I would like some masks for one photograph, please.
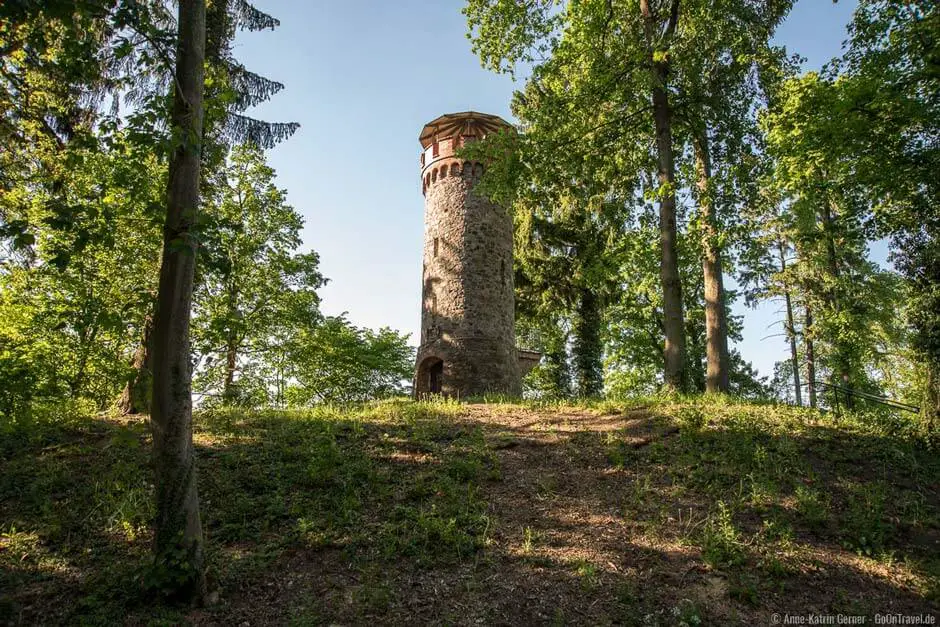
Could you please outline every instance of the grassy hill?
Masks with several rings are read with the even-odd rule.
[[[152,497],[149,432],[144,421],[82,417],[0,431],[0,623],[271,624],[439,623],[444,624],[768,624],[773,614],[810,614],[915,614],[940,611],[940,455],[897,423],[852,415],[837,418],[806,410],[700,399],[650,399],[594,405],[417,403],[397,400],[354,408],[320,408],[306,411],[206,412],[196,418],[200,489],[213,578],[220,589],[218,603],[200,610],[156,605],[145,592]]]

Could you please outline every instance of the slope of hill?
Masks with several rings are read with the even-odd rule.
[[[0,447],[0,623],[23,624],[93,622],[235,624],[533,624],[769,624],[774,615],[856,615],[937,613],[940,600],[940,461],[935,451],[900,425],[858,416],[830,417],[807,410],[722,401],[649,399],[630,403],[589,406],[386,402],[350,409],[204,413],[197,418],[199,482],[218,603],[201,610],[154,605],[145,593],[152,495],[147,424],[104,417],[76,419],[4,431]]]

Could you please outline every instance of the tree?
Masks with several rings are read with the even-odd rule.
[[[152,422],[156,495],[154,550],[157,571],[166,573],[159,582],[176,595],[201,601],[206,594],[204,542],[200,516],[192,433],[192,412],[189,327],[197,244],[193,233],[199,202],[206,25],[206,8],[204,0],[180,0],[178,15],[178,42],[171,122],[175,146],[170,160],[162,261],[153,330],[153,393]]]
[[[597,199],[580,201],[574,194],[558,199],[553,206],[538,205],[529,210],[519,210],[516,225],[516,263],[518,267],[520,308],[551,319],[564,319],[570,323],[571,357],[570,372],[573,379],[573,392],[582,397],[599,396],[603,390],[603,353],[604,341],[602,320],[614,294],[616,270],[612,265],[616,258],[614,250],[619,240],[622,214],[611,207],[606,207]],[[539,335],[549,343],[545,346],[553,357],[556,377],[569,368],[559,363],[558,351],[565,352],[567,342],[555,332],[551,332],[543,325]],[[559,382],[552,394],[562,395],[568,387]]]
[[[232,54],[232,43],[238,30],[256,31],[276,28],[279,24],[277,19],[259,10],[246,0],[215,0],[207,6],[206,60],[207,69],[202,148],[203,177],[201,187],[211,193],[214,182],[213,174],[222,168],[232,145],[246,142],[269,148],[292,135],[300,126],[296,123],[267,122],[244,115],[247,109],[267,100],[283,89],[283,85],[247,70]],[[150,334],[144,333],[135,354],[136,375],[127,383],[118,405],[127,413],[148,412],[151,351]],[[158,80],[140,114],[133,117],[144,140],[154,142],[160,135],[160,125],[163,120],[163,101],[158,95],[169,88]]]
[[[791,267],[796,255],[785,202],[771,172],[773,162],[765,156],[758,177],[760,191],[743,211],[741,226],[748,231],[748,236],[740,238],[738,282],[744,287],[745,302],[749,307],[769,298],[782,298],[785,304],[783,326],[789,344],[790,363],[776,364],[773,385],[778,396],[794,399],[797,405],[802,405],[801,365],[798,346],[801,339],[801,328],[796,315],[801,293],[798,278]],[[783,395],[780,378],[785,374],[792,378],[792,389]],[[807,382],[811,396],[811,406],[815,407],[815,382],[812,375]],[[807,344],[807,357],[812,355],[812,339],[803,334]]]
[[[195,298],[195,345],[197,354],[209,360],[200,376],[203,392],[220,394],[226,402],[235,403],[248,398],[244,393],[249,389],[263,390],[263,383],[243,376],[244,381],[237,381],[239,373],[263,363],[271,346],[268,341],[279,326],[299,328],[319,321],[317,289],[326,283],[317,270],[318,258],[316,253],[297,254],[303,221],[299,213],[286,204],[286,192],[274,186],[274,171],[266,165],[260,148],[249,143],[234,148],[226,168],[213,178],[213,197],[206,200],[212,207],[201,230],[203,238],[200,276]]]
[[[127,264],[103,265],[103,259],[132,250],[130,261],[153,261],[152,251],[160,250],[155,241],[146,241],[151,216],[141,213],[136,194],[145,206],[152,199],[146,182],[124,195],[118,191],[138,175],[156,185],[165,178],[161,132],[141,133],[137,122],[150,118],[153,88],[167,72],[166,42],[171,40],[172,18],[161,1],[97,0],[79,3],[54,0],[47,2],[11,2],[0,7],[0,46],[4,51],[0,96],[4,106],[0,132],[6,149],[0,157],[0,175],[6,192],[0,205],[0,237],[9,242],[9,258],[43,275],[42,265],[49,262],[60,273],[49,293],[71,294],[72,304],[87,296],[99,302],[97,318],[109,320],[103,328],[98,322],[74,334],[80,340],[79,373],[71,394],[85,397],[90,393],[83,381],[94,382],[97,388],[93,400],[100,406],[99,392],[113,388],[118,364],[113,358],[125,349],[113,332],[101,333],[106,327],[141,333],[140,307],[144,294],[136,286],[155,285],[154,272],[141,268],[123,294]],[[118,101],[123,98],[135,105],[126,129],[119,131]],[[53,331],[52,343],[65,338],[73,320],[87,320],[88,310]],[[99,272],[108,272],[109,284],[81,292]],[[40,240],[59,242],[51,256],[34,245]],[[40,211],[23,200],[37,196],[46,200]],[[135,375],[136,389],[146,389],[144,378]],[[109,365],[86,377],[98,357],[97,366]],[[89,279],[68,283],[77,272]],[[128,162],[114,163],[107,161],[118,154]],[[80,179],[97,168],[90,183]],[[129,222],[136,222],[137,231],[123,229]],[[107,96],[113,97],[113,107],[104,106]],[[124,397],[121,404],[133,406],[133,399]],[[123,300],[124,309],[112,309]]]
[[[670,101],[669,89],[671,62],[671,50],[679,19],[679,0],[672,0],[667,11],[657,11],[651,8],[649,0],[639,0],[639,9],[642,16],[644,37],[652,79],[652,109],[655,131],[659,187],[660,217],[660,235],[662,254],[660,270],[663,294],[665,345],[665,382],[672,388],[681,390],[687,386],[687,374],[684,369],[686,345],[678,264],[676,214],[676,182],[673,146],[673,111]]]
[[[940,169],[940,94],[940,7],[928,0],[862,0],[850,26],[849,49],[837,68],[842,74],[837,84],[845,106],[838,109],[843,118],[834,143],[838,159],[852,171],[853,180],[872,209],[879,232],[892,238],[895,245],[894,261],[909,285],[906,316],[914,332],[911,342],[924,374],[922,404],[926,418],[935,429],[940,425],[940,323],[936,312],[940,309],[940,214],[935,210],[940,203],[940,182],[936,174]]]
[[[404,383],[413,375],[414,351],[407,343],[407,337],[387,328],[376,331],[354,327],[343,316],[326,318],[322,323],[299,329],[286,347],[289,352],[290,376],[294,383],[287,388],[287,399],[290,404],[299,405],[356,402],[382,398],[405,393]]]
[[[655,245],[658,235],[657,217],[652,206],[647,206],[645,211],[640,212],[626,237],[619,260],[618,274],[620,295],[608,313],[607,354],[605,361],[606,381],[609,394],[615,397],[655,393],[662,384],[662,296],[658,286],[658,256]],[[687,296],[691,293],[687,290],[683,293]]]
[[[97,409],[106,409],[128,376],[126,358],[149,308],[148,293],[155,281],[158,262],[159,212],[165,181],[165,163],[128,140],[125,133],[101,124],[96,143],[86,147],[71,146],[59,156],[66,159],[59,175],[63,188],[59,191],[21,181],[0,198],[0,205],[24,225],[21,237],[28,237],[31,243],[0,263],[0,297],[6,313],[0,326],[0,335],[19,347],[12,353],[35,355],[19,364],[35,372],[27,376],[19,366],[9,373],[0,368],[0,376],[34,381],[33,391],[20,398],[21,417],[30,412],[27,396],[43,403],[58,398],[92,402]],[[28,388],[16,386],[24,394]]]
[[[853,160],[841,154],[841,138],[852,115],[841,93],[841,82],[812,73],[785,82],[776,101],[764,117],[769,153],[775,160],[774,178],[786,201],[785,233],[796,254],[796,260],[786,271],[788,284],[799,286],[801,300],[807,313],[803,331],[810,382],[815,382],[816,371],[828,372],[833,383],[845,388],[878,390],[877,379],[870,374],[883,361],[885,337],[900,337],[891,305],[899,299],[898,282],[892,273],[882,271],[868,260],[867,241],[872,237],[871,204],[855,176]],[[810,389],[811,404],[816,390]]]
[[[160,0],[94,0],[78,3],[61,0],[26,2],[21,0],[0,4],[0,140],[6,148],[0,158],[0,185],[7,190],[26,179],[56,195],[64,192],[63,178],[70,146],[87,151],[96,141],[95,125],[105,118],[115,119],[120,95],[135,102],[143,88],[163,71],[163,57],[154,50],[154,44],[166,38],[171,18]],[[18,237],[28,225],[5,211],[0,216],[0,236],[12,239],[15,245],[27,243]],[[67,205],[59,207],[63,219],[70,219]],[[115,98],[109,115],[105,102],[107,96]]]
[[[623,245],[618,256],[619,297],[606,313],[605,382],[609,394],[616,396],[654,393],[662,384],[661,359],[662,300],[657,287],[656,269],[658,258],[655,243],[658,233],[657,217],[653,206],[646,206],[623,238]],[[690,391],[703,393],[706,389],[707,369],[707,333],[705,321],[705,277],[701,270],[702,242],[698,232],[690,230],[681,234],[679,240],[679,266],[683,287],[683,307],[688,313],[685,330],[688,340],[687,363]],[[732,350],[729,354],[729,393],[761,398],[765,392],[751,366]],[[727,319],[729,339],[741,339],[742,318],[729,315]],[[729,289],[725,296],[730,306],[738,295]]]
[[[788,67],[783,50],[771,47],[769,41],[774,31],[790,9],[792,1],[768,3],[726,3],[715,11],[692,8],[688,20],[711,34],[699,43],[694,54],[677,55],[677,62],[683,66],[678,72],[682,79],[676,98],[676,127],[688,146],[692,163],[686,181],[698,208],[691,225],[700,233],[705,300],[707,372],[705,389],[709,392],[727,392],[730,384],[730,356],[728,348],[727,309],[723,273],[724,257],[741,210],[753,201],[755,190],[753,184],[760,162],[754,156],[755,147],[761,144],[755,116],[756,104],[766,100],[766,93],[775,87],[777,76]]]

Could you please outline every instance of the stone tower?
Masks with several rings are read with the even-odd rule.
[[[509,212],[472,191],[483,172],[483,164],[460,160],[454,153],[466,143],[511,126],[499,117],[475,112],[445,114],[424,126],[419,139],[423,150],[420,158],[425,210],[421,338],[417,355],[414,390],[417,397],[432,393],[464,397],[490,392],[520,395],[522,374],[537,362],[537,354],[515,348],[513,277],[513,224]]]

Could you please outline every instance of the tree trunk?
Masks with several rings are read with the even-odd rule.
[[[807,382],[810,407],[817,408],[816,372],[814,346],[812,336],[813,320],[811,307],[807,304],[805,308],[804,337],[804,341],[807,370]]]
[[[789,288],[785,286],[784,291],[786,310],[786,326],[785,330],[790,344],[791,357],[796,405],[802,407],[802,398],[800,382],[798,354],[793,309]],[[782,241],[778,246],[779,256],[781,267],[781,273],[785,273],[786,269],[786,264],[785,249]]]
[[[227,340],[226,351],[226,365],[225,378],[223,388],[223,397],[226,403],[232,403],[237,398],[237,390],[234,381],[234,377],[237,366],[237,346],[233,331],[230,332]]]
[[[544,353],[544,366],[547,370],[548,378],[551,387],[547,391],[551,398],[567,398],[571,396],[571,373],[568,360],[568,351],[567,346],[568,334],[562,329],[562,321],[553,317],[549,322],[550,326],[540,333],[542,338],[540,343]]]
[[[721,260],[721,250],[719,245],[714,204],[710,188],[711,170],[710,153],[706,134],[702,133],[695,141],[694,145],[699,194],[699,206],[703,223],[703,264],[706,332],[706,393],[726,393],[729,389],[730,358],[728,349],[726,309]]]
[[[173,596],[202,602],[206,592],[203,537],[200,516],[192,433],[192,412],[189,328],[197,243],[192,231],[198,209],[202,134],[206,14],[205,0],[179,0],[179,31],[172,115],[173,136],[178,142],[170,159],[163,252],[153,332],[153,380],[152,421],[156,483],[155,558],[166,579],[160,584],[173,587]]]
[[[239,319],[238,304],[238,290],[233,276],[236,272],[234,263],[229,268],[229,275],[226,288],[227,294],[227,318],[229,322],[227,326],[226,345],[226,366],[222,394],[225,404],[231,404],[237,399],[237,391],[234,381],[237,364],[238,342],[237,335],[238,331],[235,327],[235,320]],[[244,219],[244,213],[241,218]]]
[[[652,11],[648,0],[640,0],[639,6],[649,55],[648,59],[652,82],[652,107],[656,139],[660,206],[661,278],[663,293],[663,323],[665,335],[664,358],[664,381],[667,387],[677,391],[683,391],[687,384],[686,361],[686,342],[677,249],[675,172],[672,139],[672,112],[667,89],[669,69],[668,54],[669,41],[677,29],[679,17],[679,0],[672,0],[664,29],[660,16]]]
[[[666,385],[676,391],[684,391],[687,383],[686,362],[686,342],[680,277],[678,266],[676,212],[675,172],[672,139],[672,114],[666,89],[668,66],[665,62],[654,62],[654,84],[652,97],[658,161],[658,178],[660,189],[661,280],[663,292],[663,317],[665,335],[664,362],[664,377]]]
[[[575,369],[575,378],[578,397],[597,397],[603,392],[602,362],[601,321],[601,310],[599,300],[591,289],[583,288],[579,290],[579,297],[573,330],[573,353]]]
[[[126,385],[117,403],[121,415],[144,414],[149,413],[151,405],[152,383],[151,346],[153,322],[152,314],[145,317],[141,342],[136,351],[132,363],[135,375]]]

